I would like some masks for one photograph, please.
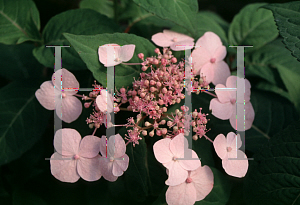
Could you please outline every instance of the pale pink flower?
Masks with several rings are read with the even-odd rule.
[[[43,107],[49,110],[55,110],[59,118],[65,122],[70,123],[76,120],[80,115],[82,111],[82,105],[79,99],[74,96],[78,91],[79,87],[79,83],[73,74],[67,70],[63,68],[55,72],[52,76],[52,81],[47,81],[42,84],[40,88],[36,91],[35,95],[38,100]]]
[[[186,35],[169,30],[163,30],[163,33],[158,33],[154,35],[153,35],[151,40],[157,45],[163,47],[170,47],[172,50],[177,51],[194,48],[193,47],[194,45],[194,40],[193,38]]]
[[[166,200],[168,204],[169,205],[192,205],[197,201],[203,200],[211,191],[213,187],[214,182],[214,178],[212,170],[207,166],[206,165],[202,167],[201,166],[197,169],[193,171],[189,171],[188,176],[184,182],[176,186],[169,186],[168,190],[166,192]]]
[[[216,94],[218,98],[212,99],[210,103],[210,109],[212,110],[212,114],[218,118],[223,120],[230,119],[230,122],[233,128],[235,128],[239,131],[244,131],[244,120],[239,120],[239,122],[236,122],[236,103],[244,104],[245,112],[245,130],[250,129],[254,120],[255,115],[254,110],[250,101],[250,96],[251,92],[250,90],[251,86],[249,81],[246,79],[238,78],[245,83],[245,91],[242,89],[225,89],[228,88],[237,88],[237,75],[228,77],[226,82],[226,86],[220,84],[216,85],[215,90]],[[241,92],[244,93],[244,101],[236,101],[237,92]]]
[[[135,45],[132,44],[121,46],[117,44],[106,44],[104,45],[99,47],[98,52],[99,57],[99,61],[106,67],[114,66],[120,64],[120,63],[129,61],[133,56],[135,48]],[[112,53],[108,53],[108,52],[112,51]],[[109,57],[107,56],[110,55]]]
[[[219,134],[215,139],[213,143],[214,147],[215,150],[217,154],[222,160],[222,165],[226,173],[229,175],[240,178],[245,176],[247,172],[248,168],[248,162],[247,157],[243,151],[239,150],[240,146],[241,148],[242,142],[240,136],[232,132],[231,132],[227,134],[227,140],[223,134]],[[235,158],[231,161],[230,158]]]
[[[100,164],[99,161],[100,156],[99,154],[100,138],[91,135],[85,136],[82,140],[79,133],[73,129],[65,128],[57,131],[54,137],[54,145],[56,152],[52,155],[50,160],[51,170],[52,175],[59,180],[63,182],[68,182],[73,183],[77,181],[80,177],[87,181],[95,181],[101,178]]]
[[[111,113],[113,111],[114,107],[114,99],[112,95],[107,92],[107,90],[101,90],[101,94],[97,96],[96,101],[97,106],[101,112],[106,113],[106,112]]]
[[[202,165],[195,151],[188,149],[188,141],[181,132],[175,137],[171,140],[170,138],[165,138],[158,141],[154,144],[153,148],[156,159],[166,167],[169,171],[169,177],[166,183],[167,185],[174,186],[178,185],[184,182],[188,176],[188,172],[196,169]],[[190,154],[192,157],[192,159],[185,158],[185,154]]]
[[[112,182],[117,180],[118,177],[122,175],[127,170],[129,162],[129,158],[127,154],[125,154],[126,150],[126,147],[125,142],[122,137],[118,134],[112,136],[107,140],[106,136],[102,136],[100,146],[100,151],[102,156],[100,159],[101,170],[103,177],[107,180]]]
[[[206,78],[207,83],[212,82],[214,85],[219,84],[225,84],[227,77],[230,76],[230,71],[229,67],[223,60],[226,55],[226,47],[222,45],[222,43],[220,39],[217,35],[212,32],[207,32],[201,37],[200,37],[196,43],[196,47],[193,51],[192,54],[194,74],[197,75],[203,74]]]

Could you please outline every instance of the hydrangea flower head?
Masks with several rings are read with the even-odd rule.
[[[251,86],[249,80],[241,78],[237,78],[237,75],[228,77],[226,82],[226,86],[220,84],[216,85],[215,90],[216,94],[218,98],[212,99],[210,103],[210,109],[212,110],[212,114],[218,118],[223,120],[230,119],[230,122],[233,128],[238,128],[236,129],[243,132],[244,126],[244,121],[236,122],[236,103],[245,103],[244,107],[245,109],[245,130],[250,129],[254,120],[255,115],[254,110],[250,101],[250,96],[251,92],[250,90]],[[237,88],[237,80],[242,80],[245,84],[245,93],[243,89],[230,89],[231,88]],[[244,93],[244,101],[237,101],[236,97],[238,92]],[[226,88],[230,88],[228,89],[226,91]]]
[[[102,136],[100,146],[100,151],[102,156],[100,159],[101,170],[103,177],[107,180],[112,182],[117,180],[118,177],[122,175],[127,170],[129,162],[129,158],[127,154],[125,154],[126,150],[126,147],[125,142],[122,137],[118,134],[116,135],[110,136],[108,140],[107,140],[106,136]]]
[[[208,83],[212,82],[214,85],[219,84],[225,84],[227,77],[230,76],[230,70],[227,64],[223,60],[226,55],[226,47],[222,45],[222,43],[220,39],[215,33],[211,32],[207,32],[201,37],[200,37],[196,43],[196,47],[193,51],[192,54],[194,74],[197,75],[203,74],[205,76]]]
[[[48,81],[44,82],[36,92],[35,95],[37,99],[43,107],[49,110],[55,110],[59,118],[65,122],[70,123],[76,120],[80,115],[82,111],[82,105],[79,99],[74,96],[78,91],[79,87],[79,83],[73,74],[67,70],[63,68],[55,72],[52,76],[52,81]]]
[[[223,134],[219,134],[215,139],[213,143],[215,150],[217,154],[222,160],[222,165],[226,173],[229,175],[241,178],[245,176],[247,172],[248,168],[248,162],[247,157],[244,152],[238,149],[241,147],[242,143],[240,136],[241,135],[235,135],[235,133],[231,132],[227,134],[227,139]],[[239,159],[241,160],[235,159],[239,156],[243,156],[245,158],[243,159]],[[236,158],[232,160],[229,159],[232,158]]]
[[[203,200],[211,191],[213,187],[214,181],[212,170],[206,165],[202,167],[201,166],[197,169],[193,171],[189,171],[186,180],[182,183],[176,186],[169,186],[169,187],[166,193],[166,200],[169,205],[192,205],[197,201]]]
[[[117,44],[106,44],[104,45],[99,47],[98,52],[99,57],[99,61],[106,67],[114,66],[120,64],[120,63],[129,61],[133,56],[135,48],[135,46],[136,45],[132,44],[121,46]],[[114,52],[114,56],[111,62],[107,62],[111,60],[108,59],[108,51],[109,47],[112,47]]]
[[[167,185],[174,186],[178,185],[182,183],[187,179],[188,175],[188,171],[194,170],[201,166],[200,160],[194,160],[198,158],[198,157],[195,151],[188,149],[188,140],[184,137],[183,133],[180,133],[171,140],[170,138],[165,138],[158,141],[154,144],[153,148],[156,159],[166,167],[169,171],[169,177],[166,183]],[[193,152],[191,154],[193,159],[184,158],[185,153],[189,152]]]
[[[152,36],[152,41],[157,45],[163,47],[170,47],[172,50],[177,51],[194,48],[193,47],[194,45],[194,39],[184,34],[183,34],[168,30],[163,30],[163,33],[158,33]]]
[[[54,145],[56,152],[52,155],[50,160],[51,170],[52,175],[59,180],[63,182],[68,182],[73,183],[77,181],[80,177],[87,181],[95,181],[101,178],[100,164],[99,161],[100,156],[99,154],[100,138],[90,135],[86,136],[82,140],[80,134],[76,130],[72,129],[65,128],[57,131],[54,137]]]

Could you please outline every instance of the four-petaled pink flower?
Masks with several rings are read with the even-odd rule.
[[[254,120],[255,115],[254,110],[250,101],[250,94],[251,94],[250,90],[251,86],[249,80],[241,78],[237,78],[237,76],[229,76],[226,82],[226,86],[220,84],[216,85],[215,90],[216,94],[218,98],[212,99],[210,103],[210,109],[212,110],[212,114],[218,118],[223,120],[230,119],[231,126],[239,131],[242,131],[250,129]],[[245,126],[244,123],[244,112],[243,114],[243,118],[237,121],[236,116],[236,103],[244,104],[245,114]],[[237,80],[243,81],[241,82],[245,84],[245,90],[237,88]],[[236,101],[238,93],[244,96],[244,99]]]
[[[194,74],[197,75],[203,74],[206,78],[207,83],[212,82],[214,85],[219,84],[225,84],[227,77],[230,76],[230,71],[229,67],[223,60],[226,55],[226,47],[222,45],[222,43],[220,39],[217,35],[212,32],[207,32],[201,37],[200,37],[196,43],[196,47],[193,51],[192,54]]]
[[[182,183],[186,180],[188,176],[188,172],[196,169],[202,165],[195,151],[188,149],[188,141],[181,132],[171,140],[170,138],[165,138],[158,141],[154,144],[153,148],[156,159],[166,167],[169,171],[169,177],[166,183],[167,185],[174,186],[178,185]]]
[[[67,70],[63,68],[55,72],[52,76],[52,81],[48,81],[44,82],[36,92],[35,95],[37,99],[43,107],[49,110],[55,110],[59,118],[65,122],[70,123],[76,120],[80,115],[82,111],[82,105],[79,99],[74,96],[78,91],[79,87],[79,83],[73,74]]]
[[[111,182],[116,181],[119,176],[123,175],[124,171],[126,171],[128,167],[129,162],[129,158],[127,154],[125,154],[126,150],[126,147],[125,142],[122,137],[118,134],[110,137],[107,141],[106,136],[102,136],[100,144],[100,150],[102,157],[100,158],[101,172],[103,176],[106,180],[111,181]]]
[[[240,138],[240,135],[236,135],[235,133],[231,132],[227,134],[227,140],[223,134],[219,134],[215,139],[213,143],[215,150],[217,154],[222,160],[222,165],[226,173],[229,175],[240,178],[245,176],[247,172],[248,168],[248,162],[247,157],[243,151],[239,150],[242,144],[242,142]]]
[[[192,49],[194,45],[194,40],[193,38],[183,34],[168,30],[163,30],[163,33],[158,33],[152,36],[152,41],[157,45],[163,47],[170,47],[172,50],[177,51],[188,49]]]
[[[106,67],[114,66],[120,64],[120,63],[129,61],[133,56],[135,48],[135,45],[132,44],[121,46],[117,44],[106,44],[104,45],[99,47],[98,52],[99,57],[99,61]]]
[[[96,103],[100,111],[104,113],[111,113],[113,111],[114,107],[114,99],[112,95],[107,92],[107,90],[101,90],[100,92],[101,94],[97,96],[96,101]]]
[[[56,152],[52,155],[50,160],[51,170],[52,175],[59,180],[63,182],[68,182],[73,183],[77,181],[80,177],[87,181],[95,181],[101,178],[100,163],[99,158],[100,160],[99,150],[100,142],[100,138],[91,135],[85,136],[82,140],[79,133],[73,129],[65,128],[57,131],[54,137],[54,145]]]
[[[197,169],[193,171],[188,171],[188,176],[184,182],[176,186],[169,186],[168,190],[166,192],[166,200],[168,204],[169,205],[192,205],[197,201],[203,200],[211,191],[213,187],[214,181],[214,177],[212,171],[209,167],[205,165],[205,166],[201,167],[201,166]]]

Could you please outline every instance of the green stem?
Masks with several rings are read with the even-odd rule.
[[[254,129],[264,136],[269,140],[270,138],[267,134],[262,131],[257,127],[254,125],[252,125],[253,130]]]

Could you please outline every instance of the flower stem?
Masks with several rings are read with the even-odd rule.
[[[252,124],[252,128],[254,129],[264,136],[269,140],[271,138],[269,136],[257,127],[256,126]]]
[[[217,95],[216,95],[204,90],[205,91],[201,91],[208,94],[212,96],[217,98]]]
[[[121,64],[128,65],[141,65],[141,63],[123,63]]]
[[[94,137],[96,130],[99,128],[95,128],[93,133],[92,134]]]
[[[205,135],[203,136],[208,140],[213,143],[213,142],[210,138]]]

